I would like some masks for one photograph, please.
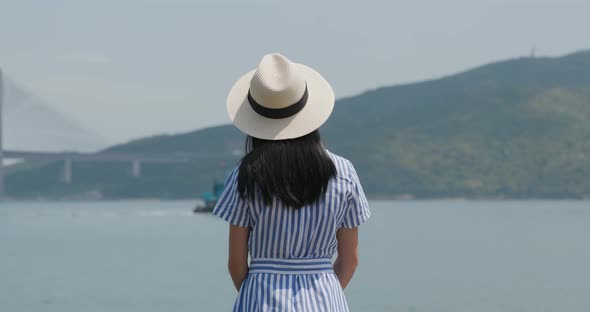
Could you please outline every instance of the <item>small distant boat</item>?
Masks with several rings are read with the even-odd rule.
[[[193,210],[193,213],[207,213],[212,212],[216,204],[218,199],[221,195],[224,189],[224,182],[214,181],[213,188],[212,192],[206,192],[202,194],[201,198],[202,202],[197,204]]]
[[[215,206],[217,201],[215,200],[211,200],[213,201],[205,201],[202,203],[198,203],[193,210],[193,213],[207,213],[212,212]]]

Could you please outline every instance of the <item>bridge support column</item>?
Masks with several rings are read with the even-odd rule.
[[[140,177],[141,175],[141,162],[138,160],[133,160],[132,165],[132,173],[133,177]]]
[[[72,160],[68,158],[66,158],[64,162],[64,181],[66,184],[70,184],[72,181]]]
[[[0,68],[0,200],[1,202],[4,198],[4,181],[3,158],[3,144],[2,140],[3,136],[2,129],[3,126],[2,121],[2,114],[3,102],[4,98],[3,77],[2,71]]]

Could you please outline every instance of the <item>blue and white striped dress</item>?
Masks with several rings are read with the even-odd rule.
[[[336,230],[341,227],[354,228],[365,222],[370,216],[368,204],[353,165],[346,159],[328,152],[337,169],[337,176],[330,181],[324,196],[314,204],[297,209],[287,207],[278,200],[274,200],[272,206],[266,206],[259,197],[252,202],[241,199],[237,190],[238,167],[231,172],[223,192],[213,212],[217,216],[234,225],[251,228],[249,240],[250,261],[248,274],[242,285],[234,306],[234,311],[349,311],[343,291],[333,270],[331,261],[337,250]]]

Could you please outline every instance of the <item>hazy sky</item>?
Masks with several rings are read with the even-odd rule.
[[[528,55],[534,46],[540,55],[557,55],[590,48],[588,33],[590,29],[590,1],[451,0],[443,1],[356,1],[334,0],[266,1],[222,0],[194,1],[138,1],[112,0],[90,1],[53,1],[0,0],[0,64],[8,75],[32,92],[44,98],[56,108],[115,142],[157,133],[174,133],[228,122],[225,111],[226,92],[240,75],[254,67],[264,53],[281,52],[293,60],[315,67],[332,83],[338,98],[377,87],[437,77],[495,60]]]

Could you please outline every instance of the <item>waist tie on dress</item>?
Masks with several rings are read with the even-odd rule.
[[[256,258],[251,260],[249,268],[249,273],[293,274],[308,274],[329,273],[333,273],[333,266],[330,258],[305,258],[291,259],[269,258]]]

